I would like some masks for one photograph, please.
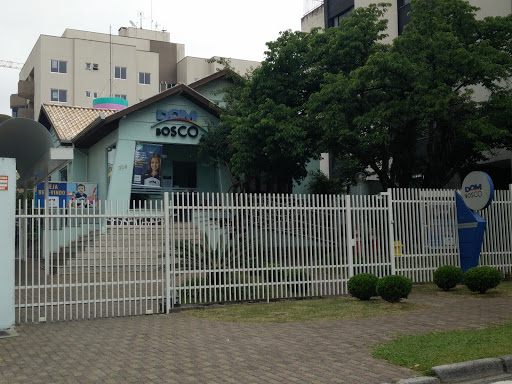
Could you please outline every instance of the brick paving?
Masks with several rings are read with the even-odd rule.
[[[0,383],[266,383],[381,383],[417,376],[417,372],[371,358],[371,346],[376,343],[390,341],[394,335],[431,332],[435,330],[476,329],[491,325],[500,325],[510,321],[512,314],[512,298],[464,298],[453,296],[436,297],[435,302],[428,296],[417,294],[410,296],[409,301],[430,306],[426,310],[398,315],[360,319],[322,322],[273,324],[261,323],[254,324],[215,322],[188,316],[185,311],[164,315],[154,315],[21,325],[16,326],[19,337],[0,339]]]

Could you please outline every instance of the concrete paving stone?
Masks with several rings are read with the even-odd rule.
[[[16,326],[17,338],[0,340],[0,383],[44,382],[51,383],[64,383],[66,378],[79,378],[85,382],[139,383],[147,382],[196,383],[214,382],[269,383],[303,382],[308,383],[322,383],[377,384],[421,376],[418,372],[392,365],[383,360],[372,359],[371,353],[373,344],[392,340],[394,335],[422,333],[455,329],[478,329],[491,325],[500,325],[510,321],[512,310],[511,299],[459,299],[455,297],[438,298],[434,301],[421,295],[411,295],[408,301],[430,306],[428,310],[370,319],[342,320],[317,323],[262,324],[224,323],[192,318],[184,312],[167,315],[138,316]]]

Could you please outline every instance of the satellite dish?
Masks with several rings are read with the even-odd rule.
[[[355,181],[356,179],[357,184],[361,184],[365,182],[366,180],[366,174],[362,172],[357,172],[355,176]]]
[[[130,23],[132,27],[137,28],[137,27],[136,23],[131,20],[129,20],[129,24]]]

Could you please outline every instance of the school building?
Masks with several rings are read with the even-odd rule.
[[[180,84],[131,106],[115,104],[122,100],[104,98],[97,101],[96,108],[74,107],[51,104],[42,104],[39,120],[51,133],[56,147],[68,146],[73,148],[75,159],[51,175],[51,181],[64,181],[94,185],[97,200],[141,202],[161,198],[164,192],[228,192],[232,182],[227,169],[209,167],[207,155],[199,153],[198,148],[201,135],[219,123],[220,111],[218,104],[223,98],[219,91],[230,84],[227,70],[222,70],[189,85]],[[307,193],[307,181],[293,187],[293,193]],[[159,160],[154,162],[155,177],[149,177],[148,173],[151,169],[151,159],[154,154]],[[319,161],[311,161],[310,169],[319,169]],[[93,191],[89,190],[85,193],[90,195]]]

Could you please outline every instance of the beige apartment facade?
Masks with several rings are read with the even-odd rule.
[[[206,59],[185,57],[185,44],[172,43],[168,32],[121,27],[116,35],[66,29],[61,37],[41,35],[34,46],[19,75],[18,93],[11,95],[10,104],[14,116],[31,118],[37,120],[42,103],[51,103],[72,106],[92,107],[94,99],[101,97],[119,97],[127,100],[131,106],[179,83],[188,84],[214,73],[221,68],[219,64]],[[231,67],[243,75],[247,69],[258,67],[259,62],[231,59]]]
[[[324,28],[336,26],[336,20],[348,16],[353,9],[367,6],[373,3],[376,4],[383,2],[379,0],[325,0],[318,3],[316,7],[305,14],[301,20],[301,31],[308,32],[317,27]],[[385,32],[388,36],[385,42],[390,42],[401,33],[401,29],[409,20],[407,14],[411,9],[410,4],[410,0],[395,0],[390,2],[385,16],[388,20],[388,30]],[[477,18],[482,19],[488,16],[504,16],[512,13],[512,0],[492,0],[488,1],[476,0],[468,0],[469,4],[481,8],[477,13]]]

